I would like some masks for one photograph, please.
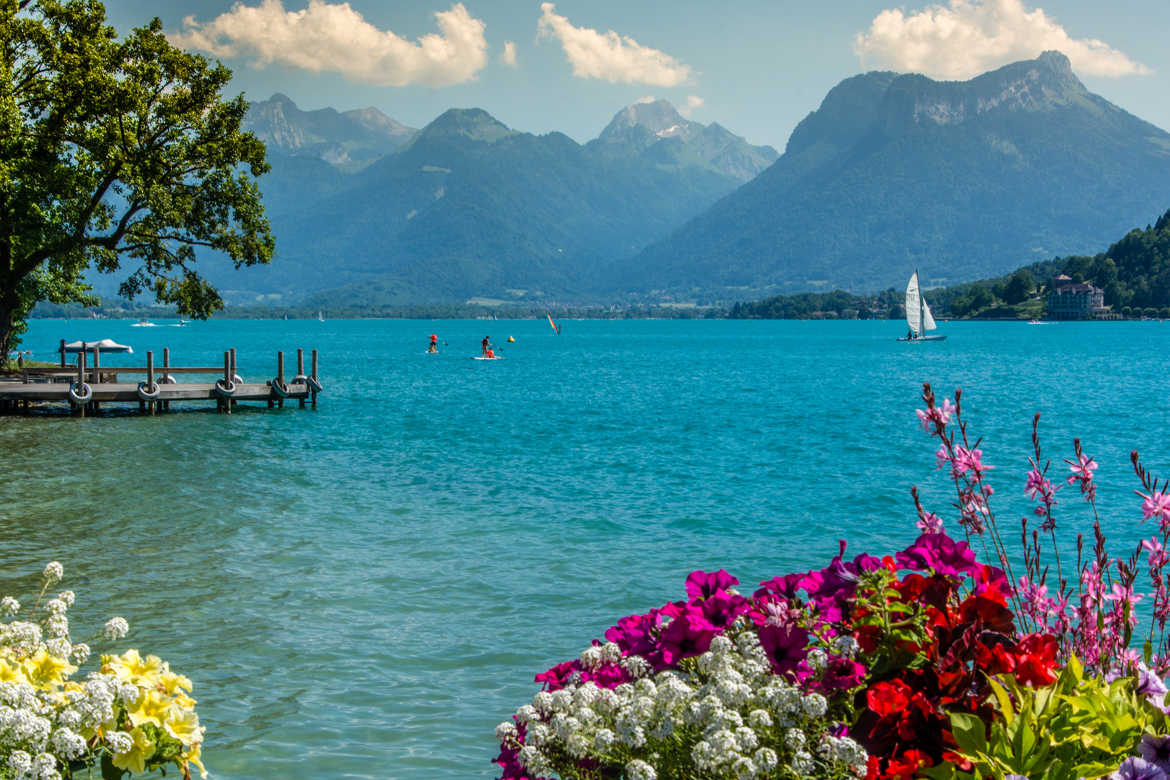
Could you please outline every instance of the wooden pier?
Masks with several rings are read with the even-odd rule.
[[[268,408],[283,408],[286,402],[296,401],[300,408],[316,408],[318,395],[323,389],[319,377],[318,351],[311,350],[311,372],[305,373],[304,350],[296,349],[296,375],[286,376],[283,350],[276,353],[276,376],[266,381],[245,381],[237,371],[235,349],[225,351],[223,366],[171,366],[169,349],[163,349],[162,366],[155,366],[153,352],[147,351],[145,367],[101,367],[101,349],[94,347],[91,366],[87,366],[87,351],[78,352],[75,366],[66,365],[65,344],[62,340],[60,367],[22,369],[19,381],[0,381],[0,413],[29,414],[34,404],[61,403],[75,416],[83,417],[99,413],[104,403],[137,404],[140,413],[152,415],[170,410],[172,402],[196,401],[214,402],[218,411],[229,414],[241,402],[265,402]],[[200,375],[204,381],[178,382],[175,375]],[[121,381],[125,375],[144,376],[142,381],[131,382]],[[218,377],[206,382],[208,376]]]

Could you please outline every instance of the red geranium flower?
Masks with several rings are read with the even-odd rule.
[[[933,763],[928,755],[920,751],[911,749],[907,751],[899,757],[892,758],[886,770],[881,776],[887,780],[912,780],[920,768],[929,767]]]
[[[895,680],[880,682],[873,686],[866,692],[867,704],[870,710],[882,717],[903,712],[909,704],[912,692],[909,686],[901,680]]]

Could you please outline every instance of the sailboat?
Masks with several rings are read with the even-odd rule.
[[[551,317],[551,313],[546,313],[547,317],[550,325],[554,331],[556,335],[561,335],[561,328],[555,323]]]
[[[937,326],[927,303],[920,292],[918,271],[916,270],[910,278],[906,289],[905,304],[906,319],[909,330],[907,337],[898,337],[898,341],[940,341],[945,339],[946,335],[925,335],[926,331],[935,330]]]
[[[321,311],[319,310],[317,313],[317,317],[318,321],[322,322],[326,321],[325,320]]]

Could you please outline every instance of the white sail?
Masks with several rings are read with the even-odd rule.
[[[935,330],[937,326],[933,317],[930,309],[924,298],[922,298],[923,331]]]
[[[906,319],[909,329],[915,334],[921,333],[922,313],[920,305],[920,297],[917,271],[911,276],[906,289],[905,308]],[[933,324],[933,319],[928,320]]]

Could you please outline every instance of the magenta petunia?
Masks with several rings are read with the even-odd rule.
[[[771,663],[773,671],[777,674],[794,674],[806,655],[806,647],[810,636],[807,630],[793,625],[781,626],[766,625],[759,629],[759,637],[761,644]]]
[[[648,656],[652,664],[659,669],[668,668],[675,665],[680,659],[700,655],[709,649],[711,641],[719,632],[699,613],[688,611],[675,618],[662,632],[659,638],[657,651]]]
[[[739,580],[723,569],[716,572],[706,572],[699,570],[691,572],[686,579],[686,592],[691,599],[705,599],[739,584]]]
[[[930,570],[946,576],[961,576],[978,571],[974,553],[966,542],[956,541],[944,533],[922,534],[910,547],[896,554],[895,561],[900,568],[922,571]]]

